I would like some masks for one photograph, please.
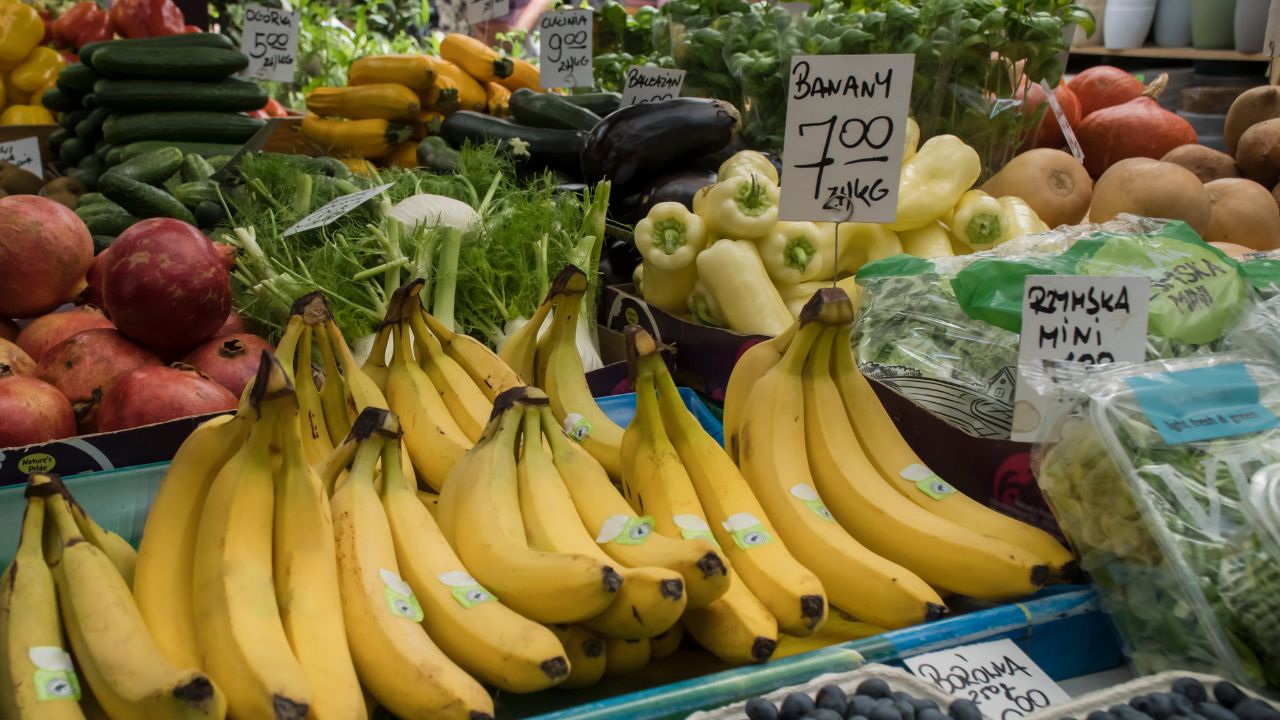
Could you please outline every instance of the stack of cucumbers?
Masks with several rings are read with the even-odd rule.
[[[207,230],[214,228],[226,218],[220,187],[211,177],[219,166],[230,158],[225,155],[207,160],[198,152],[185,153],[177,147],[171,145],[146,151],[103,171],[98,179],[97,191],[82,195],[75,211],[94,237],[95,247],[108,247],[115,236],[143,218],[164,217],[178,219]]]
[[[163,148],[176,150],[179,164],[187,154],[207,158],[232,154],[262,126],[264,121],[241,114],[264,107],[268,95],[258,84],[231,77],[248,65],[248,58],[236,49],[229,37],[214,33],[196,33],[152,38],[116,40],[89,44],[80,50],[80,63],[63,69],[55,86],[42,97],[46,107],[60,112],[60,128],[50,139],[50,144],[72,176],[79,178],[90,189],[112,194],[98,185],[108,169]],[[175,166],[166,177],[174,176]]]

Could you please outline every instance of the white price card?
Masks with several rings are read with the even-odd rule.
[[[1044,708],[1070,700],[1069,696],[1011,640],[1004,639],[909,657],[902,660],[915,675],[957,698],[968,699],[976,703],[985,717],[997,720],[1013,720],[1030,715]]]
[[[1151,280],[1143,277],[1047,276],[1032,275],[1025,278],[1018,367],[1030,367],[1047,360],[1072,362],[1086,365],[1142,361],[1145,357]],[[1064,402],[1043,396],[1025,381],[1024,372],[1020,371],[1015,393],[1012,441],[1035,442],[1049,439],[1060,418],[1069,408]]]
[[[593,83],[592,63],[593,59],[593,11],[585,9],[544,12],[539,18],[538,27],[540,34],[540,84],[543,89],[591,87]]]
[[[464,0],[465,21],[471,24],[487,21],[507,16],[510,11],[510,0]]]
[[[22,169],[32,173],[43,179],[43,169],[41,160],[39,140],[33,136],[7,142],[0,142],[0,163],[11,163]]]
[[[285,82],[294,81],[300,17],[300,13],[265,7],[254,3],[247,3],[245,7],[241,51],[249,57],[249,65],[239,74],[244,77]]]
[[[780,219],[797,221],[860,222],[886,223],[895,220],[915,55],[907,54],[877,55],[794,55],[789,75],[782,188],[780,202]]]
[[[661,68],[650,66],[633,66],[627,70],[621,103],[622,107],[668,100],[679,97],[685,77],[685,70]]]
[[[388,183],[376,187],[341,196],[336,198],[297,222],[283,233],[283,237],[324,226],[334,221],[390,188],[394,183]]]

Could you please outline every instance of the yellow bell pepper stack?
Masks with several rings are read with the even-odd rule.
[[[26,58],[38,46],[44,35],[44,23],[35,9],[27,4],[13,0],[0,0],[0,64],[10,65],[18,63]]]
[[[53,116],[47,109],[40,105],[10,105],[0,115],[0,126],[27,125],[52,125],[56,123]]]
[[[16,87],[31,94],[34,99],[36,92],[46,87],[56,80],[58,74],[66,65],[60,53],[49,47],[36,47],[10,74],[12,84]]]

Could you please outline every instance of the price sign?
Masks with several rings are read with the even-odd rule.
[[[1010,639],[969,645],[958,648],[919,655],[903,660],[911,672],[957,698],[969,699],[976,703],[985,717],[997,720],[1014,720],[1031,715],[1044,708],[1070,700],[1069,696]]]
[[[470,24],[477,23],[504,17],[510,13],[510,0],[465,0],[465,20]]]
[[[336,198],[302,219],[285,231],[282,236],[286,237],[301,232],[325,226],[334,221],[390,188],[394,184],[388,183],[376,187],[356,192]]]
[[[251,59],[246,69],[239,74],[244,77],[285,82],[290,82],[294,79],[300,14],[250,3],[245,5],[245,12],[241,51]]]
[[[886,55],[794,56],[790,69],[784,154],[785,164],[779,219],[801,221],[891,222],[895,219],[914,62],[914,54]]]
[[[11,163],[22,169],[32,173],[43,179],[43,169],[41,161],[39,141],[35,136],[8,142],[0,142],[0,163]]]
[[[634,66],[627,70],[622,99],[622,107],[674,99],[679,97],[685,77],[685,70],[659,68],[650,66]]]
[[[1018,366],[1054,360],[1094,365],[1115,362],[1136,362],[1145,359],[1151,280],[1145,277],[1033,276],[1025,279]],[[1060,415],[1069,408],[1043,395],[1026,383],[1020,371],[1015,394],[1012,440],[1022,442],[1047,440]]]
[[[588,87],[592,85],[593,14],[591,10],[580,9],[545,12],[539,17],[538,27],[540,34],[540,84],[544,89]]]

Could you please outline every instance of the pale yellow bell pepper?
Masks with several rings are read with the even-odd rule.
[[[644,281],[643,296],[646,302],[669,312],[678,313],[683,311],[697,279],[696,255],[706,246],[706,231],[702,219],[678,202],[657,203],[642,220],[636,224],[634,232],[635,246],[641,255]]]
[[[977,250],[986,249],[1025,235],[1048,231],[1048,227],[1025,201],[1015,196],[1006,196],[997,199],[977,189],[966,192],[956,204],[950,222],[951,233],[956,239]]]
[[[59,72],[65,67],[65,63],[60,53],[50,47],[37,47],[26,58],[22,63],[12,70],[10,75],[13,85],[31,94],[35,97],[34,93],[47,86],[56,79]]]
[[[698,213],[715,233],[728,238],[750,240],[763,237],[772,230],[778,219],[779,187],[765,176],[755,171],[742,175],[737,175],[716,183],[702,199]]]
[[[905,134],[905,139],[903,159],[904,164],[913,158],[918,151],[921,131],[918,124],[914,119],[909,117],[907,123]]]
[[[835,234],[824,230],[812,222],[781,221],[776,224],[772,232],[757,242],[764,265],[770,276],[777,285],[791,285],[824,278],[830,280],[835,272],[834,246]]]
[[[742,176],[748,176],[754,172],[768,179],[775,185],[779,185],[779,177],[777,169],[767,156],[759,152],[751,150],[745,150],[735,154],[721,165],[717,174],[718,180],[722,181],[731,177]]]
[[[38,46],[44,35],[44,24],[38,13],[33,7],[22,2],[0,2],[0,63],[15,64],[23,60]]]
[[[897,233],[904,252],[914,256],[929,259],[954,256],[951,236],[946,227],[940,222],[935,222],[922,228]]]
[[[29,125],[52,125],[57,123],[49,110],[39,105],[13,105],[6,108],[0,115],[0,126]]]
[[[921,228],[941,218],[978,179],[981,173],[981,159],[975,150],[954,135],[943,135],[932,138],[923,144],[912,158],[904,164],[899,189],[896,220],[888,225],[889,229],[896,231]]]
[[[718,304],[720,315],[731,329],[739,332],[772,336],[782,333],[792,324],[793,318],[769,277],[756,246],[747,240],[718,240],[697,256],[698,279]]]
[[[902,253],[903,249],[897,234],[882,224],[858,223],[842,223],[838,227],[837,259],[836,263],[838,272],[843,275],[854,275],[862,266],[870,262]]]

